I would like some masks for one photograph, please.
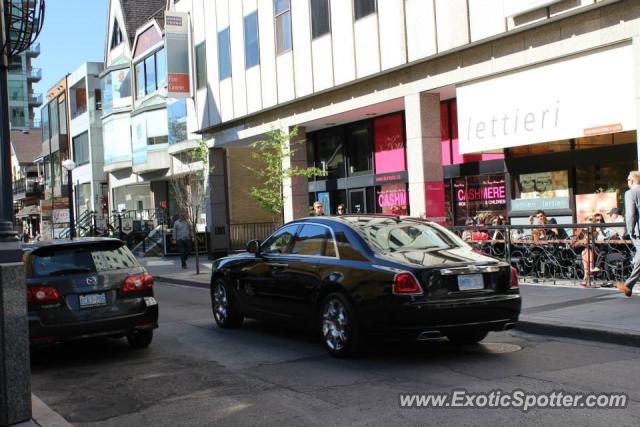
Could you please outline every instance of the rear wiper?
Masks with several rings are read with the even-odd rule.
[[[58,270],[48,274],[53,276],[56,275],[70,274],[79,273],[89,273],[93,272],[93,270],[89,268],[72,268],[68,269]]]

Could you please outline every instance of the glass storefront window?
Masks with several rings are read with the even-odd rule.
[[[150,184],[140,184],[138,185],[131,185],[123,187],[118,187],[113,189],[114,197],[114,206],[118,211],[127,210],[143,210],[152,208],[151,199]]]
[[[477,223],[488,221],[488,218],[498,215],[507,216],[506,193],[505,178],[504,174],[493,174],[491,175],[480,175],[456,178],[452,179],[446,181],[445,189],[447,190],[447,215],[452,216],[454,225],[464,225],[467,218],[473,218]]]
[[[317,167],[323,169],[327,172],[327,176],[323,177],[319,177],[316,179],[335,179],[345,177],[345,170],[343,149],[344,145],[344,135],[341,128],[318,132],[315,141]]]
[[[409,203],[407,187],[406,183],[399,183],[397,184],[389,184],[378,187],[376,193],[377,212],[379,213],[391,215],[408,215],[409,211],[408,207]]]
[[[348,175],[351,176],[366,174],[371,174],[373,170],[372,159],[372,135],[369,121],[358,125],[351,126],[348,131],[348,141],[347,145],[348,155]]]

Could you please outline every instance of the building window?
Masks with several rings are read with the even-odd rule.
[[[11,127],[25,127],[25,115],[24,108],[20,107],[11,107],[10,110],[10,119]]]
[[[196,86],[198,90],[206,88],[207,84],[206,67],[206,43],[202,42],[195,47],[196,63]]]
[[[377,5],[376,0],[354,0],[354,15],[356,20],[362,18],[371,14],[376,13],[377,9]]]
[[[312,32],[312,38],[314,39],[322,36],[330,32],[330,17],[329,0],[311,0],[311,10]]]
[[[66,103],[65,98],[63,98],[58,102],[59,116],[60,130],[60,134],[65,135],[67,134],[67,124]]]
[[[159,89],[166,87],[167,82],[166,59],[164,49],[161,49],[138,62],[134,66],[135,70],[136,88],[136,98],[139,99],[154,92]]]
[[[230,38],[229,27],[228,27],[218,33],[218,50],[219,72],[219,79],[222,80],[231,77],[232,74],[231,65]]]
[[[274,11],[276,30],[276,53],[279,54],[292,49],[291,17],[290,8],[290,0],[274,0]]]
[[[49,126],[49,121],[48,104],[47,104],[40,110],[42,125],[42,141],[45,142],[49,140],[50,139]]]
[[[55,98],[49,105],[50,119],[51,137],[57,136],[59,134],[59,130],[58,111],[57,101]]]
[[[244,28],[245,50],[245,67],[249,68],[259,64],[260,63],[259,40],[257,11],[255,11],[244,17]]]
[[[78,136],[73,138],[72,142],[73,152],[73,158],[76,165],[81,165],[85,164],[89,162],[89,141],[88,132],[84,132]]]
[[[95,89],[94,93],[95,101],[95,109],[98,111],[102,110],[102,91],[99,89]]]
[[[145,89],[147,94],[151,93],[155,91],[157,87],[155,63],[155,59],[153,55],[151,55],[144,60],[145,72]]]
[[[112,36],[111,45],[111,49],[115,48],[123,42],[123,37],[118,24],[116,20],[115,22]]]
[[[23,81],[17,80],[9,80],[8,82],[9,96],[9,100],[14,101],[25,101],[25,86]]]

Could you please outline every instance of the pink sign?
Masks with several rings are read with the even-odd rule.
[[[384,208],[396,206],[406,206],[407,202],[407,195],[406,191],[397,191],[395,192],[385,192],[379,193],[378,202],[379,206]]]
[[[497,184],[499,185],[486,186],[479,188],[469,188],[466,192],[464,188],[458,189],[456,193],[457,202],[463,202],[469,200],[499,200],[504,201],[506,198],[504,184]]]
[[[374,124],[375,146],[375,173],[379,174],[406,170],[405,150],[405,146],[403,126],[403,117],[400,113],[375,119]]]

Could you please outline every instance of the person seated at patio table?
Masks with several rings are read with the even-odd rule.
[[[589,232],[588,228],[577,228],[574,233],[570,245],[576,252],[580,252],[582,260],[584,273],[583,276],[583,281],[580,282],[580,286],[587,287],[589,276],[591,272],[598,272],[601,270],[595,266],[595,261],[597,257],[598,251],[597,247],[590,247],[589,244],[588,234]],[[585,223],[590,223],[594,222],[594,216],[590,216],[585,219]]]
[[[533,240],[563,240],[569,238],[565,230],[561,228],[541,228],[539,229],[533,229],[532,232]],[[554,218],[548,219],[544,211],[542,210],[538,210],[535,215],[535,219],[537,217],[538,225],[557,224],[557,222]],[[532,226],[534,222],[534,215],[530,215],[529,221]]]
[[[472,229],[468,228],[467,228],[463,231],[462,236],[461,236],[463,240],[467,242],[472,240]],[[468,227],[473,227],[475,224],[473,219],[468,217],[465,221],[465,226]]]
[[[604,228],[600,227],[593,227],[594,240],[602,241],[609,238],[609,229]],[[605,224],[604,216],[600,213],[595,213],[593,216],[593,222],[597,224]]]
[[[624,217],[620,208],[611,208],[608,213],[609,219],[608,223],[624,223],[625,221]],[[625,235],[625,227],[610,227],[606,229],[608,232],[608,239],[622,239]]]
[[[490,229],[491,240],[503,240],[505,239],[504,230],[499,228],[491,230]],[[491,225],[494,227],[498,227],[504,225],[504,221],[502,217],[503,216],[494,216],[491,220]]]

